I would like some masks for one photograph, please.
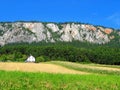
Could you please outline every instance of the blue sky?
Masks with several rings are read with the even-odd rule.
[[[17,21],[21,20],[25,21],[29,21],[33,20],[38,21],[57,22],[65,22],[72,21],[77,22],[90,23],[90,24],[106,26],[107,27],[120,28],[120,9],[119,4],[120,6],[120,0],[1,0],[0,3],[0,21]]]

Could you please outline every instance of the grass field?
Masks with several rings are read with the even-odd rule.
[[[50,61],[52,62],[48,62],[50,63],[58,65],[71,69],[84,72],[97,74],[101,74],[114,75],[120,75],[120,66],[115,65],[117,66],[113,65],[107,65],[93,64],[94,63],[90,64],[84,64],[76,63],[61,61]]]
[[[63,73],[70,74],[87,74],[87,72],[77,71],[78,70],[69,69],[59,65],[52,64],[48,63],[50,64],[46,63],[22,63],[8,62],[4,62],[6,63],[1,62],[0,65],[0,70],[13,71],[17,71],[32,72],[40,72],[55,73],[61,73],[65,74]]]
[[[55,62],[50,62],[37,64],[29,63],[0,63],[0,90],[120,90],[120,81],[119,66],[112,66],[92,64],[82,64],[66,62],[61,62],[53,61]],[[86,70],[85,70],[86,68],[90,68]],[[35,67],[34,69],[31,67]],[[94,68],[95,70],[92,69]],[[24,69],[25,67],[25,71]],[[99,72],[100,70],[100,74]],[[15,69],[12,69],[13,68]],[[42,70],[44,71],[41,71]],[[60,72],[57,72],[58,71]],[[62,73],[63,72],[65,73]],[[102,72],[104,73],[101,73]]]

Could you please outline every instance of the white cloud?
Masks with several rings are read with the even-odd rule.
[[[107,19],[118,26],[120,26],[120,13],[114,13],[114,14],[108,17],[107,18]]]

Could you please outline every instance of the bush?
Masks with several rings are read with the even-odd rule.
[[[38,56],[40,57],[37,57],[35,62],[37,63],[41,62],[45,62],[45,58],[42,56]]]
[[[10,54],[6,55],[7,62],[8,61],[15,61],[13,60],[14,56],[13,54]]]
[[[14,60],[12,61],[20,61],[18,59],[22,58],[22,53],[20,52],[15,51],[14,54],[14,59],[13,57]]]
[[[0,56],[0,61],[5,62],[7,61],[7,55],[4,55],[4,54]]]

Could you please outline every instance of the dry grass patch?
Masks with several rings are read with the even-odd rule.
[[[14,71],[18,71],[31,72],[40,72],[55,73],[70,74],[88,74],[88,73],[80,71],[72,70],[61,66],[52,64],[40,63],[22,63],[8,62],[1,62],[0,65],[0,70]]]

